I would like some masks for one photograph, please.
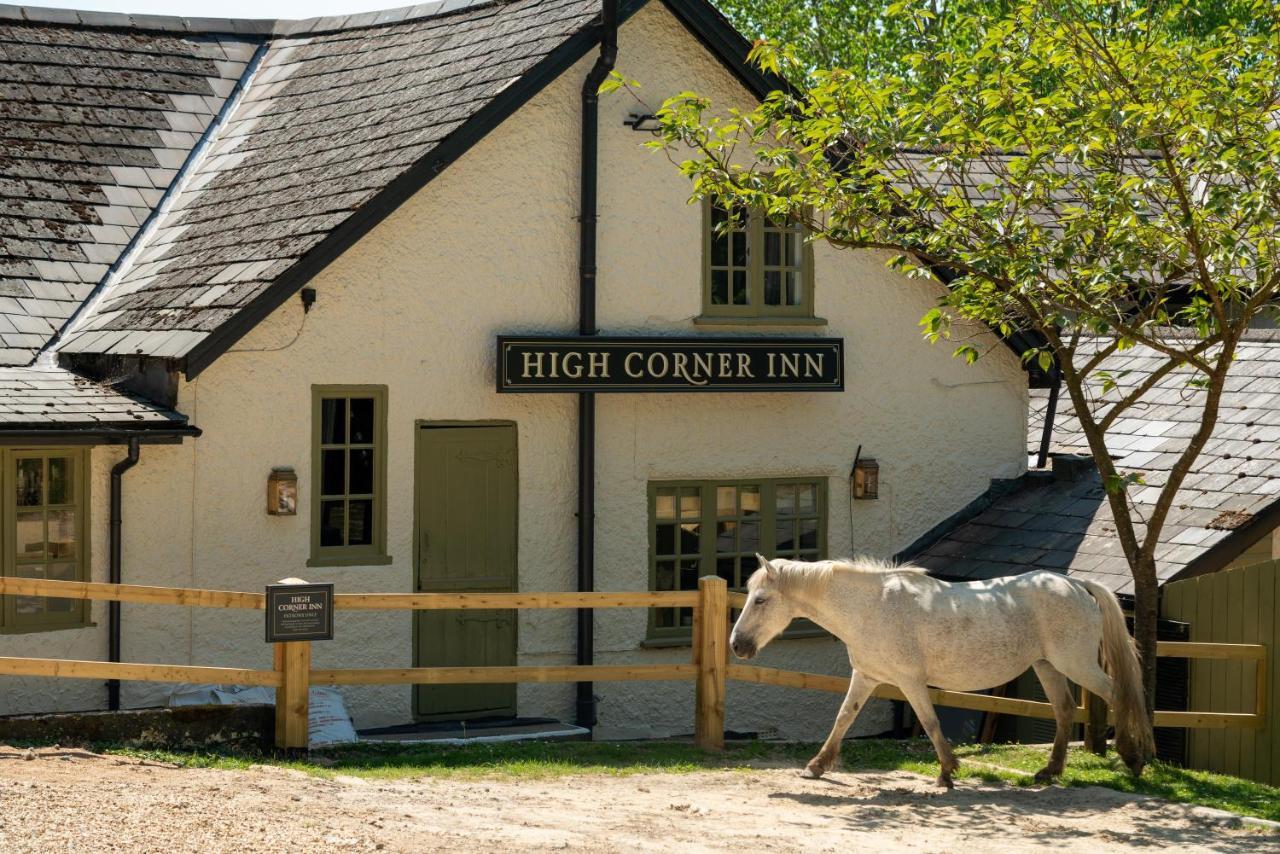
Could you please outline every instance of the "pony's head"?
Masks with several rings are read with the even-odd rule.
[[[733,628],[730,638],[730,647],[735,655],[744,659],[750,659],[783,631],[797,614],[795,601],[783,595],[780,584],[782,570],[758,553],[759,569],[749,578],[747,600]]]

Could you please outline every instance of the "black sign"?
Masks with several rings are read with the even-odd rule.
[[[318,584],[276,584],[266,586],[266,639],[268,643],[296,641],[329,640],[333,639],[333,603],[334,585],[330,583]]]
[[[838,338],[582,337],[498,337],[498,392],[756,392],[844,391],[843,340]]]

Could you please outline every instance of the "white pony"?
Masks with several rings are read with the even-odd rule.
[[[1033,666],[1054,708],[1057,727],[1049,762],[1035,777],[1045,783],[1062,773],[1075,704],[1067,682],[1068,678],[1109,702],[1115,713],[1116,749],[1136,777],[1154,753],[1154,738],[1145,703],[1140,665],[1116,597],[1102,585],[1042,571],[984,581],[952,584],[930,577],[920,568],[866,560],[809,563],[759,557],[760,567],[749,580],[747,602],[733,628],[729,645],[737,657],[750,659],[799,616],[812,620],[845,643],[853,671],[848,690],[828,738],[805,769],[816,778],[836,766],[841,740],[877,684],[894,684],[906,697],[937,752],[942,769],[937,783],[950,788],[958,762],[942,733],[928,693],[928,686],[959,691],[975,691],[1003,685]],[[1100,653],[1110,675],[1099,666]]]

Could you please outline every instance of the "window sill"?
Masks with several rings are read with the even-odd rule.
[[[695,325],[706,326],[825,326],[829,323],[826,318],[807,316],[729,316],[707,315],[693,316],[692,321]]]
[[[305,566],[310,567],[364,567],[383,566],[392,564],[394,560],[391,556],[383,555],[373,556],[348,556],[314,557],[307,559]]]
[[[89,629],[98,627],[97,622],[85,622],[75,624],[40,626],[6,627],[0,627],[0,635],[11,635],[44,633],[70,630]]]

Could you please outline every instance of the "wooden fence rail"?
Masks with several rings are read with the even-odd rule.
[[[722,748],[727,680],[840,693],[846,692],[849,678],[728,663],[728,630],[731,609],[744,607],[746,595],[729,592],[722,578],[701,577],[697,591],[364,594],[335,594],[334,607],[339,610],[425,610],[686,607],[694,611],[692,659],[688,664],[336,669],[312,669],[310,642],[275,643],[272,670],[201,666],[101,662],[35,658],[0,657],[0,675],[176,682],[216,682],[276,688],[276,744],[283,748],[306,748],[309,685],[454,684],[508,682],[645,681],[692,681],[695,686],[695,743],[706,749]],[[264,609],[266,595],[256,593],[0,577],[0,594],[217,608]],[[1155,715],[1156,726],[1199,728],[1257,728],[1265,721],[1266,647],[1254,644],[1160,642],[1158,655],[1182,658],[1255,661],[1258,705],[1252,713],[1158,710]],[[1050,703],[931,688],[931,698],[936,705],[1041,718],[1054,718]],[[896,688],[882,684],[874,696],[899,700],[905,699]],[[1087,708],[1076,709],[1076,721],[1087,720]]]

